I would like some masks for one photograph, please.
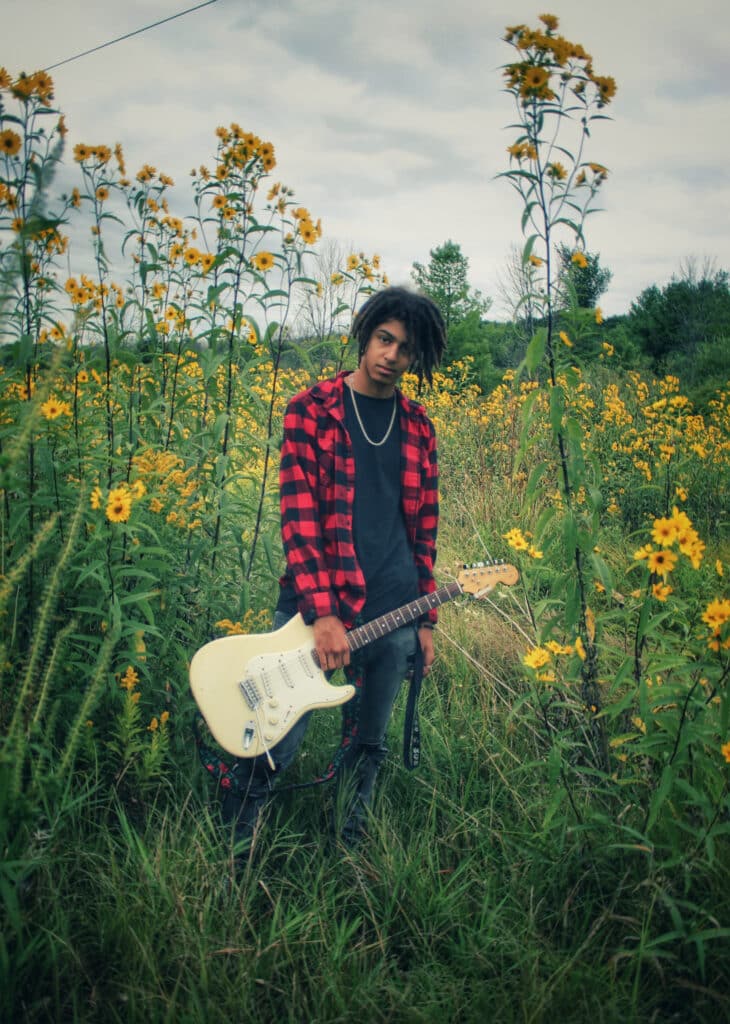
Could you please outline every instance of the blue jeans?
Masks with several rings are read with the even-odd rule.
[[[409,624],[381,637],[356,652],[352,657],[353,665],[362,670],[364,679],[360,699],[357,737],[359,746],[384,749],[384,741],[394,702],[403,681],[409,672],[418,642],[417,631],[414,624]],[[285,769],[293,760],[304,738],[311,713],[309,711],[271,751],[278,771]],[[281,628],[289,618],[278,611],[274,618],[274,630]]]

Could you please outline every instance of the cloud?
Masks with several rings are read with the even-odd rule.
[[[499,173],[506,168],[514,111],[499,69],[513,54],[502,38],[506,24],[536,21],[536,14],[517,10],[505,0],[477,6],[472,0],[372,0],[366,5],[345,5],[329,0],[223,0],[54,71],[58,98],[71,130],[70,142],[122,142],[131,169],[149,161],[176,179],[178,213],[190,208],[186,183],[191,168],[214,160],[216,125],[237,122],[275,143],[278,165],[275,172],[323,222],[326,237],[379,253],[391,279],[408,279],[411,264],[451,237],[469,258],[472,283],[486,294],[496,294],[498,277],[513,245],[522,243],[519,200]],[[730,23],[723,0],[703,0],[672,13],[658,0],[616,0],[609,6],[561,0],[561,31],[593,52],[596,72],[615,76],[619,87],[608,121],[594,124],[587,154],[611,169],[601,197],[604,210],[587,221],[587,245],[615,275],[603,305],[607,313],[624,312],[643,287],[668,280],[690,252],[728,264],[726,174],[730,144],[724,125],[727,116],[726,55],[730,46]],[[15,70],[41,67],[181,10],[180,0],[118,4],[103,0],[95,5],[93,20],[80,0],[58,5],[38,0],[8,0]]]

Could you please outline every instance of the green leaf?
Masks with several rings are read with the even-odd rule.
[[[672,766],[668,764],[664,768],[659,785],[652,796],[650,806],[649,816],[647,821],[646,832],[648,833],[654,824],[665,800],[668,796],[672,788],[674,773]]]
[[[555,437],[561,432],[565,407],[565,398],[562,387],[559,384],[550,389],[550,424]]]
[[[526,366],[530,372],[534,371],[544,358],[545,349],[547,340],[547,330],[540,327],[531,340],[528,346],[525,359]]]

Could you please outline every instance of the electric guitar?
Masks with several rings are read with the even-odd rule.
[[[189,672],[192,693],[211,733],[222,748],[238,757],[253,757],[268,753],[307,711],[343,704],[355,694],[353,685],[330,685],[319,665],[313,643],[313,627],[306,625],[299,614],[272,633],[227,636],[207,643],[192,657]],[[430,610],[465,593],[481,599],[498,584],[513,585],[519,577],[516,567],[505,563],[478,563],[461,571],[455,581],[348,632],[347,637],[350,652],[354,652],[380,637],[422,617]]]

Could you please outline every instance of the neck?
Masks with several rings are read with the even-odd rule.
[[[387,399],[393,397],[396,389],[395,383],[383,383],[372,380],[362,367],[359,367],[345,379],[354,391],[365,396],[381,399]]]

